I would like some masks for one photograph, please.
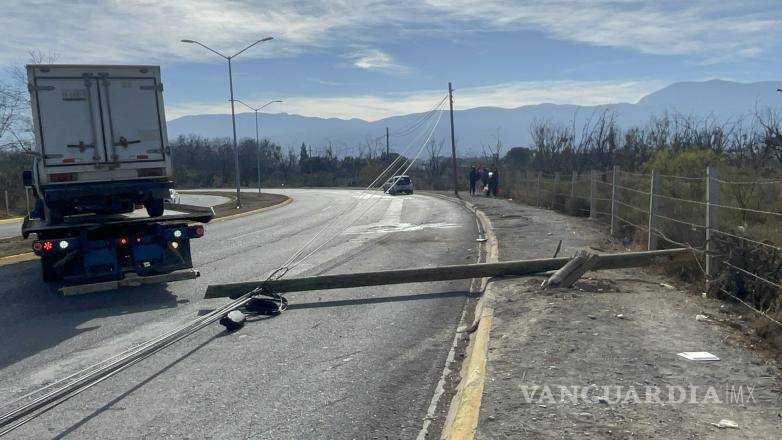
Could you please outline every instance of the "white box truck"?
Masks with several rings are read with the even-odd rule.
[[[50,224],[62,223],[64,216],[87,213],[105,214],[131,212],[136,204],[144,204],[150,217],[161,217],[172,179],[171,157],[167,137],[159,66],[99,65],[27,65],[27,73],[35,137],[34,162],[32,172],[25,175],[26,184],[33,187],[36,197],[36,215]]]

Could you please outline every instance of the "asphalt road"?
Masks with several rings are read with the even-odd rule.
[[[458,281],[289,294],[290,309],[280,316],[251,322],[238,332],[228,335],[217,323],[83,393],[11,434],[11,438],[272,438],[276,439],[415,438],[421,429],[466,302],[467,281]],[[284,261],[292,251],[307,242],[318,228],[358,201],[359,192],[344,190],[285,190],[295,203],[269,212],[208,225],[205,237],[193,242],[195,267],[201,271],[202,278],[163,285],[139,287],[79,297],[61,298],[41,282],[37,261],[0,267],[0,296],[4,299],[0,314],[0,395],[6,401],[188,321],[226,301],[201,299],[208,284],[261,278]],[[346,232],[325,234],[334,241],[293,270],[291,276],[456,264],[476,261],[475,220],[462,209],[446,201],[421,195],[394,197],[374,193],[374,205]],[[344,225],[353,218],[346,215],[338,223]]]
[[[231,200],[228,197],[212,195],[190,194],[180,193],[180,203],[188,205],[209,207],[225,203]],[[0,239],[3,238],[15,237],[21,235],[21,220],[4,223],[0,223]]]

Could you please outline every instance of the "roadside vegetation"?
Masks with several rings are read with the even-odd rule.
[[[540,120],[530,127],[533,142],[530,148],[512,148],[500,162],[504,195],[519,202],[550,208],[572,215],[592,217],[610,224],[614,197],[615,236],[627,247],[646,248],[652,235],[658,248],[688,246],[696,257],[693,264],[676,268],[677,275],[710,295],[755,308],[755,331],[778,349],[782,349],[782,196],[782,130],[779,113],[768,110],[757,112],[749,118],[728,123],[679,115],[666,115],[653,119],[644,127],[618,128],[614,114],[607,112],[596,115],[576,132],[576,127]],[[654,192],[654,220],[650,221],[652,172],[659,180]],[[715,269],[705,285],[705,262],[708,255]],[[718,200],[707,201],[707,182],[717,189]],[[707,208],[713,215],[707,244]],[[715,174],[707,179],[709,166]]]

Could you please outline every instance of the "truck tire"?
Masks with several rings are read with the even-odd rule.
[[[148,199],[144,204],[148,214],[151,217],[158,217],[163,215],[164,209],[164,199]]]
[[[41,260],[42,278],[44,282],[51,283],[60,281],[61,279],[60,275],[54,267],[54,263],[56,263],[56,260],[46,257],[42,257]]]

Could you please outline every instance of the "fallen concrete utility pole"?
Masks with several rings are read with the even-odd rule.
[[[383,285],[506,276],[518,276],[535,274],[560,269],[572,259],[564,257],[542,259],[450,266],[331,275],[263,281],[254,281],[238,283],[210,285],[205,294],[205,298],[237,297],[257,288],[276,293],[361,287]],[[692,252],[685,248],[675,249],[598,255],[591,270],[628,268],[668,262],[677,257],[691,256]]]

